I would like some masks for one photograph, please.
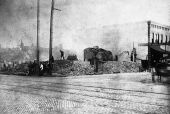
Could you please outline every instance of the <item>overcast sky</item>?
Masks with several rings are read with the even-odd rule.
[[[86,45],[83,38],[81,41],[81,36],[85,34],[84,31],[89,28],[99,28],[105,25],[110,25],[122,23],[135,22],[150,20],[152,20],[162,24],[166,24],[166,25],[170,24],[169,20],[168,11],[169,0],[55,0],[55,7],[61,9],[61,12],[55,11],[54,16],[54,43],[53,41],[54,46],[59,44],[63,44],[63,47],[67,49],[76,50],[82,49],[86,47]],[[11,47],[16,46],[21,39],[28,45],[36,42],[36,7],[37,0],[0,0],[0,41],[3,46]],[[49,36],[50,24],[49,25],[50,18],[50,14],[51,0],[40,0],[40,45],[43,46],[48,47],[50,34]],[[86,38],[89,42],[91,39]]]

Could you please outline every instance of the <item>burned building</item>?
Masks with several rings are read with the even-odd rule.
[[[84,49],[84,61],[89,61],[91,65],[92,63],[92,66],[95,62],[95,60],[97,60],[101,62],[104,61],[102,62],[107,61],[113,61],[113,56],[111,52],[107,50],[97,47],[99,46],[95,46],[93,47]]]

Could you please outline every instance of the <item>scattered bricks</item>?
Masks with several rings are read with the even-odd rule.
[[[2,70],[3,73],[11,75],[10,74],[22,75],[26,75],[27,74],[29,70],[28,65],[28,63],[21,63],[23,64],[18,64],[14,66],[10,67],[8,67],[4,70]]]
[[[103,73],[106,74],[111,74],[118,71],[119,72],[118,68],[116,67],[118,66],[117,63],[118,62],[110,61],[103,64]]]
[[[54,68],[54,72],[58,72],[57,73],[69,76],[70,75],[74,76],[85,75],[90,75],[97,74],[94,71],[94,66],[90,65],[89,62],[80,61],[76,61],[72,62],[71,60],[71,62],[67,60],[64,61],[64,60],[61,61],[59,60],[56,65],[59,68],[55,69]],[[121,62],[113,61],[109,61],[100,65],[98,73],[101,74],[106,74],[121,73],[125,73],[129,72],[127,73],[134,72],[139,72],[139,67],[142,66],[138,63],[134,62],[129,62],[125,61]]]
[[[65,68],[69,67],[73,65],[73,61],[65,60],[55,60],[53,64],[53,66],[54,70],[58,70],[54,68],[57,68],[55,67],[61,68]]]
[[[73,65],[73,61],[65,60],[55,60],[53,64],[53,72],[55,72],[60,74],[67,75],[71,72],[71,66]]]
[[[58,60],[60,61],[56,61],[54,65],[54,69],[53,69],[54,71],[52,72],[54,72],[65,75],[72,75],[76,76],[81,75],[87,75],[94,74],[94,67],[89,64],[88,62],[80,61],[74,61],[62,60]]]
[[[75,61],[72,67],[72,69],[71,74],[74,75],[87,75],[94,74],[94,67],[92,66],[87,62],[79,61]]]
[[[105,74],[118,73],[119,72],[121,73],[130,72],[128,73],[133,72],[139,72],[139,70],[140,64],[135,62],[129,62],[125,61],[121,62],[113,61],[109,61],[104,64],[103,65],[103,73]]]
[[[94,71],[94,66],[89,63],[90,62],[79,61],[61,60],[55,60],[53,64],[53,72],[56,73],[61,74],[67,76],[71,75],[73,76],[86,75],[90,75],[97,74]],[[142,65],[136,62],[129,62],[125,61],[121,62],[117,61],[107,61],[109,62],[101,63],[99,65],[98,74],[107,74],[120,73],[124,73],[139,72],[139,70],[141,66]],[[13,74],[20,73],[16,75],[23,74],[27,73],[28,69],[28,64],[26,63],[22,63],[24,64],[19,64],[15,67],[15,71],[13,70],[7,72],[11,72]]]

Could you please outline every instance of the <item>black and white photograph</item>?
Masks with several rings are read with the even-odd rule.
[[[170,114],[170,0],[0,0],[0,114]]]

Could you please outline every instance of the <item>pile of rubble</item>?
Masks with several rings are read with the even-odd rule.
[[[10,74],[8,75],[13,74],[20,75],[18,74],[26,75],[28,72],[29,68],[28,67],[28,63],[23,63],[21,64],[11,64],[5,65],[1,68],[0,72],[6,74]]]
[[[97,74],[94,71],[94,66],[89,64],[89,62],[79,61],[72,61],[64,60],[66,61],[61,60],[63,61],[58,61],[57,64],[55,63],[53,72],[59,73],[59,74],[76,76],[81,75],[88,75]],[[124,73],[129,72],[127,73],[135,72],[139,72],[139,69],[141,65],[139,63],[133,62],[129,62],[125,61],[123,62],[113,61],[109,61],[103,64],[99,64],[99,67],[98,74],[107,74],[120,73]]]
[[[72,67],[71,66],[71,70],[70,75],[75,75],[73,76],[77,75],[75,76],[82,75],[89,75],[94,74],[94,67],[92,66],[87,62],[79,61],[75,61]]]
[[[135,72],[139,72],[139,69],[141,65],[139,64],[141,63],[131,62],[124,61],[122,62],[113,61],[109,61],[103,64],[103,73],[105,74],[120,73],[124,73],[129,72],[127,73]]]
[[[120,69],[121,63],[119,62],[113,61],[109,61],[105,63],[104,63],[102,67],[102,69],[101,69],[103,74],[107,74],[120,73]]]
[[[73,61],[65,60],[55,60],[53,64],[53,71],[57,71],[61,69],[65,69],[72,66],[73,65]]]
[[[59,61],[54,63],[54,67],[53,72],[65,75],[74,75],[72,76],[85,75],[94,74],[94,70],[93,66],[92,66],[87,62],[79,61],[75,61],[61,60],[63,61]]]
[[[29,68],[28,67],[28,63],[21,63],[23,64],[19,64],[15,66],[14,71],[17,72],[24,72],[24,73],[28,72]]]
[[[53,64],[53,73],[56,73],[61,74],[67,76],[71,75],[72,76],[85,75],[102,74],[107,74],[120,73],[124,73],[139,72],[139,70],[141,66],[142,65],[136,62],[129,62],[125,61],[123,62],[113,61],[109,61],[102,64],[101,62],[98,67],[99,68],[97,73],[95,72],[94,71],[94,66],[89,63],[90,62],[79,61],[61,60],[55,60]],[[9,68],[5,70],[9,73],[27,73],[28,71],[28,63],[25,63],[17,65],[13,68]]]

